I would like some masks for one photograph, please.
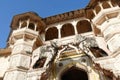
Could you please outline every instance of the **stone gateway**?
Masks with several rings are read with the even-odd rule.
[[[8,38],[7,47],[4,49],[0,49],[0,80],[120,80],[120,24],[120,0],[90,0],[89,4],[83,9],[75,10],[73,11],[44,18],[41,18],[38,14],[34,12],[30,12],[24,13],[17,15],[14,16],[11,23],[11,30]]]

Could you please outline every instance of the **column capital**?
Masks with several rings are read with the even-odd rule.
[[[98,2],[98,3],[100,7],[102,11],[103,9],[103,7],[101,2]]]
[[[57,25],[58,33],[58,37],[60,40],[61,36],[61,31],[62,25],[60,24]]]
[[[77,25],[77,21],[73,21],[71,22],[74,28],[75,32],[75,34],[78,34],[76,26]]]
[[[62,28],[62,26],[63,25],[59,24],[56,26],[58,30]]]
[[[71,22],[73,26],[76,26],[77,22],[77,20],[76,22],[75,20]]]

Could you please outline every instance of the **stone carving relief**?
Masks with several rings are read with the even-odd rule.
[[[30,66],[32,70],[33,68],[33,67],[38,60],[44,58],[46,58],[44,63],[42,67],[40,67],[47,70],[42,72],[46,74],[44,76],[47,76],[51,74],[48,74],[48,69],[50,72],[50,68],[49,64],[51,60],[51,62],[55,62],[59,61],[59,58],[62,52],[66,51],[68,49],[74,49],[76,52],[76,54],[81,54],[80,50],[81,51],[83,52],[81,53],[84,53],[91,58],[93,58],[93,55],[91,55],[92,53],[90,50],[91,47],[98,47],[97,43],[95,39],[96,38],[81,36],[83,35],[78,35],[74,38],[73,42],[66,44],[60,44],[62,43],[57,40],[52,40],[49,45],[45,45],[41,46],[35,50],[33,51],[32,58],[31,66]],[[43,77],[43,75],[41,76]]]
[[[44,57],[45,59],[46,57],[46,60],[43,66],[43,68],[45,68],[49,65],[48,64],[51,60],[56,52],[55,53],[55,48],[52,46],[48,45],[45,45],[41,46],[33,52],[32,56],[32,60],[31,67],[32,69],[37,60]]]
[[[77,54],[80,54],[82,52],[86,53],[88,56],[93,57],[93,55],[90,55],[89,52],[91,52],[89,48],[94,47],[98,47],[97,43],[95,39],[96,38],[90,37],[86,37],[79,34],[80,35],[75,36],[75,38],[72,43],[68,43],[67,45],[62,45],[60,50],[59,48],[58,51],[56,55],[56,59],[54,60],[58,61],[57,60],[60,56],[61,53],[68,48],[71,48],[75,50]],[[53,44],[59,44],[57,40],[56,43]],[[58,47],[59,47],[59,46],[58,45]]]
[[[49,45],[45,45],[41,46],[33,52],[32,56],[32,60],[31,67],[32,69],[37,60],[39,60],[41,58],[45,57],[46,58],[45,62],[43,66],[43,68],[47,67],[49,63],[53,58],[54,56],[54,61],[57,61],[60,56],[60,54],[64,51],[68,49],[66,48],[70,48],[75,49],[76,53],[78,54],[82,53],[79,51],[85,52],[83,53],[87,53],[90,52],[89,48],[92,47],[98,47],[98,46],[94,38],[90,37],[86,37],[81,35],[77,35],[76,37],[75,35],[75,38],[72,43],[70,43],[63,45],[65,44],[60,44],[60,42],[56,40],[51,41],[51,44]],[[90,56],[92,55],[86,54]]]

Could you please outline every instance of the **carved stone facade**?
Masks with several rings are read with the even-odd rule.
[[[119,31],[120,23],[120,1],[118,0],[91,0],[87,6],[83,9],[73,11],[53,16],[45,18],[42,18],[34,12],[29,12],[21,14],[14,16],[11,25],[11,32],[9,37],[8,38],[8,43],[6,48],[4,49],[0,49],[0,80],[120,80],[120,43],[120,29]]]

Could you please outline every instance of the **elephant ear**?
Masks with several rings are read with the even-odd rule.
[[[52,47],[57,48],[59,47],[58,41],[56,40],[51,40],[50,43]]]
[[[78,43],[82,42],[82,41],[86,40],[86,37],[79,34],[75,36],[75,42]]]
[[[45,45],[40,47],[40,52],[43,53],[46,51],[46,46]]]
[[[98,47],[97,40],[96,42],[95,38],[91,37],[87,37],[86,42],[87,43],[89,44],[89,47]]]

